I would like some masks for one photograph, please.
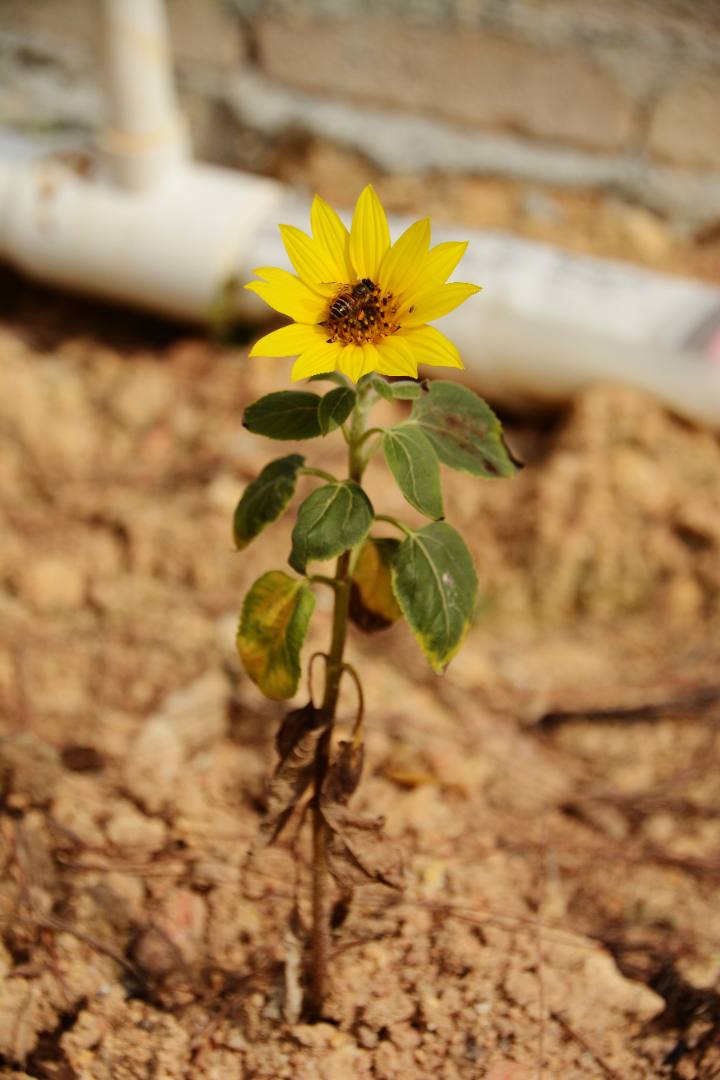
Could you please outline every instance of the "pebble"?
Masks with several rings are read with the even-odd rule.
[[[19,594],[22,600],[39,613],[47,614],[77,610],[81,607],[85,599],[86,587],[85,576],[81,568],[65,558],[49,555],[33,561],[21,570],[17,585]]]
[[[222,738],[226,733],[228,721],[228,686],[226,680],[218,670],[212,670],[205,673],[186,686],[168,695],[161,706],[160,715],[171,726],[185,753],[190,755]]]
[[[130,802],[123,800],[118,803],[105,828],[108,839],[117,846],[134,855],[147,855],[157,852],[164,846],[167,836],[167,828],[163,820],[146,816],[136,809]]]
[[[171,722],[162,717],[155,717],[146,722],[138,736],[130,746],[124,768],[124,783],[130,794],[141,803],[148,812],[155,813],[165,808],[172,800],[181,766],[184,758],[182,742],[174,730]]]

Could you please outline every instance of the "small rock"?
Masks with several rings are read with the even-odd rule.
[[[19,809],[29,805],[44,805],[52,799],[57,785],[61,778],[62,772],[60,757],[56,749],[41,740],[30,731],[5,738],[1,741],[3,769],[9,772],[9,789],[12,805]]]
[[[114,813],[108,821],[105,829],[108,839],[119,848],[123,848],[134,854],[151,854],[160,850],[166,842],[167,830],[165,823],[157,818],[150,818],[140,812],[129,801],[123,800],[116,805]]]
[[[113,925],[122,927],[130,923],[140,924],[143,920],[145,897],[145,887],[141,878],[135,875],[118,871],[110,871],[103,874],[99,884],[92,889],[94,900],[100,908],[105,911]]]
[[[174,945],[156,928],[151,926],[141,932],[135,941],[131,951],[133,959],[140,968],[149,974],[156,977],[162,977],[180,966],[180,958]]]
[[[67,773],[60,783],[51,808],[51,816],[54,823],[74,837],[83,844],[92,847],[101,848],[104,843],[104,836],[98,821],[97,781],[93,777],[75,773]]]
[[[41,1032],[54,1028],[58,1018],[57,1010],[51,1002],[48,990],[51,983],[50,975],[46,975],[43,980],[32,981],[24,978],[10,977],[0,986],[0,1052],[7,1061],[22,1061],[34,1050]]]
[[[148,972],[157,975],[163,975],[183,964],[193,964],[198,958],[204,938],[207,922],[207,913],[204,900],[200,895],[187,889],[175,889],[164,901],[161,908],[154,915],[152,923],[137,939],[133,951],[136,961]]]
[[[124,783],[129,792],[150,812],[158,812],[171,802],[184,755],[182,744],[170,721],[162,717],[155,717],[147,722],[129,749],[124,770]]]
[[[208,502],[212,508],[228,516],[232,515],[242,493],[242,486],[235,477],[228,473],[220,473],[211,480],[206,489]]]
[[[81,569],[68,560],[57,556],[46,556],[31,563],[21,571],[17,585],[20,598],[36,611],[45,614],[75,610],[82,606],[85,596],[86,584],[85,577]]]
[[[160,910],[153,921],[155,925],[177,948],[183,960],[187,963],[194,961],[204,938],[207,922],[207,912],[205,902],[202,896],[188,889],[179,889],[173,891],[164,901]]]
[[[361,1024],[358,1029],[358,1041],[365,1049],[374,1049],[377,1045],[379,1041],[378,1033],[374,1031],[365,1024]]]
[[[179,739],[186,754],[190,755],[223,737],[227,728],[228,685],[219,671],[208,671],[185,687],[170,694],[161,707],[161,716],[168,722]]]

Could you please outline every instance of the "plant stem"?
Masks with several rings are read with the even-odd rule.
[[[311,975],[310,984],[310,1015],[315,1019],[320,1017],[325,994],[330,940],[327,888],[328,882],[327,847],[329,831],[322,814],[321,799],[325,779],[329,767],[334,717],[338,699],[343,667],[342,660],[346,636],[349,598],[349,570],[350,552],[346,551],[338,557],[335,578],[335,596],[331,644],[327,658],[324,696],[321,707],[326,719],[326,728],[317,748],[315,760],[314,793],[311,801],[313,834]]]
[[[314,476],[325,480],[332,483],[338,483],[337,478],[330,473],[320,468],[304,466],[298,470],[301,475]]]
[[[343,657],[346,640],[350,591],[350,549],[338,556],[334,581],[334,606],[330,649],[327,655],[324,693],[321,708],[327,725],[317,748],[315,759],[314,792],[311,802],[313,837],[312,888],[312,925],[310,971],[309,1010],[311,1019],[320,1019],[326,992],[330,939],[328,900],[328,862],[327,853],[329,830],[322,813],[321,803],[322,791],[330,764],[333,728],[343,669]],[[348,462],[350,478],[360,484],[367,459],[361,450],[367,414],[373,399],[370,392],[359,393],[348,431]]]

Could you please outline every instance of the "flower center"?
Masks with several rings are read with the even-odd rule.
[[[377,344],[385,337],[396,332],[400,327],[394,320],[399,305],[390,294],[384,294],[379,286],[366,277],[354,283],[342,286],[331,300],[326,317],[322,324],[328,332],[328,343],[339,342],[344,345],[361,345],[367,343]]]

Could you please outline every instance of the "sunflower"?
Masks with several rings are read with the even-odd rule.
[[[373,371],[385,375],[417,378],[418,363],[463,368],[457,348],[428,322],[446,314],[480,290],[477,285],[446,281],[467,248],[467,242],[444,242],[431,248],[429,218],[414,223],[391,245],[386,213],[372,186],[367,186],[357,200],[349,232],[334,209],[317,195],[311,207],[312,237],[291,225],[280,225],[281,236],[295,273],[269,266],[253,271],[259,279],[244,286],[294,322],[264,336],[251,348],[251,357],[297,357],[292,369],[293,381],[338,370],[354,381]]]

